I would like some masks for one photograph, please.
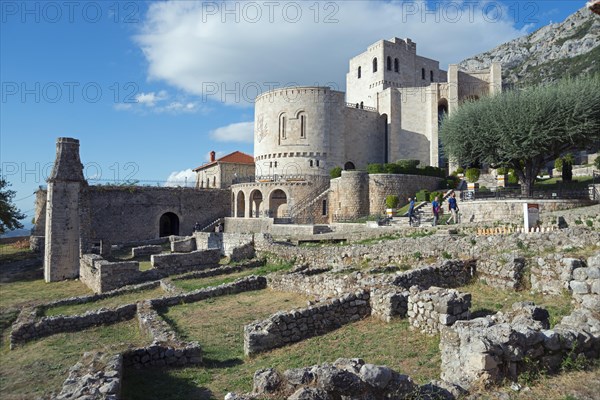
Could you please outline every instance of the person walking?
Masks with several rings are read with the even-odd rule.
[[[458,224],[458,214],[459,208],[457,204],[456,195],[454,191],[451,196],[448,200],[448,206],[450,213],[451,211],[451,216],[446,223],[446,224],[450,224],[451,219],[455,223],[453,224]]]
[[[440,212],[441,210],[438,196],[437,195],[432,203],[433,220],[432,225],[432,226],[436,226],[438,221]]]
[[[413,226],[413,223],[416,219],[414,213],[415,202],[414,198],[410,198],[409,196],[408,200],[409,204],[408,214],[409,220],[409,226]]]

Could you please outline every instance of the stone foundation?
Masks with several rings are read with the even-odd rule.
[[[396,317],[401,318],[405,318],[408,310],[408,301],[409,291],[400,291],[392,289],[372,289],[370,293],[371,295],[370,301],[372,313],[372,315],[386,322],[391,322],[392,318]]]
[[[411,287],[408,299],[408,315],[411,328],[417,329],[426,334],[433,335],[438,334],[442,326],[450,326],[459,320],[465,320],[469,318],[469,310],[471,303],[471,295],[467,293],[461,293],[453,289],[445,289],[433,287],[424,291],[419,291],[419,287]]]
[[[121,355],[111,355],[100,352],[85,352],[79,362],[70,368],[68,377],[63,384],[61,391],[55,399],[60,400],[89,399],[111,399],[116,400],[121,398],[121,389],[123,370],[123,360]]]
[[[132,250],[132,257],[137,257],[151,255],[156,254],[160,254],[163,250],[162,246],[160,245],[146,245],[144,246],[133,247]]]
[[[151,263],[153,268],[160,270],[168,270],[170,274],[186,272],[192,270],[202,270],[216,267],[219,263],[220,259],[220,251],[216,250],[200,250],[187,253],[161,254],[151,256]]]
[[[477,276],[479,280],[483,281],[488,285],[494,287],[513,290],[520,290],[525,286],[523,281],[526,263],[524,258],[510,254],[503,254],[480,258],[477,262]]]
[[[304,309],[287,312],[279,312],[265,320],[252,323],[244,327],[244,354],[252,355],[306,339],[310,337],[321,335],[336,329],[348,323],[353,322],[370,315],[369,294],[363,291],[352,294],[348,294],[340,298],[315,305]]]

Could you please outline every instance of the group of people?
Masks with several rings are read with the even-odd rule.
[[[449,224],[452,220],[454,224],[458,224],[458,213],[459,209],[456,198],[454,191],[448,200],[448,209],[451,214],[451,216],[445,224]],[[439,218],[442,212],[441,204],[437,195],[432,203],[433,221],[431,226],[435,226],[438,224]],[[408,198],[409,206],[408,212],[409,222],[409,226],[415,226],[418,221],[415,215],[415,198]]]

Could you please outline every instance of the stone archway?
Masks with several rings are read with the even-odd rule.
[[[355,164],[353,162],[349,161],[344,164],[344,170],[355,170]]]
[[[258,218],[261,216],[261,212],[263,208],[263,196],[261,190],[256,189],[251,192],[249,197],[250,205],[250,213],[249,217],[254,218]]]
[[[160,218],[159,223],[159,236],[161,237],[173,235],[179,235],[179,217],[175,214],[171,212],[168,212],[163,214]]]
[[[245,196],[244,192],[240,190],[237,195],[236,208],[236,214],[235,216],[239,218],[244,218],[245,216],[245,206],[246,208]]]
[[[277,218],[287,218],[287,196],[285,192],[281,189],[277,189],[272,191],[269,197],[269,213],[270,217]]]

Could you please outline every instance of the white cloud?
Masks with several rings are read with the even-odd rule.
[[[428,9],[423,1],[410,2],[406,1],[377,2],[366,1],[326,2],[202,2],[180,1],[158,2],[151,4],[136,40],[141,47],[149,64],[148,73],[150,79],[161,80],[188,93],[203,96],[202,102],[212,99],[232,104],[250,105],[257,92],[268,90],[269,86],[312,85],[331,85],[344,91],[348,60],[364,51],[371,44],[381,39],[389,39],[395,36],[404,38],[409,37],[418,44],[418,54],[439,60],[443,69],[450,63],[456,63],[467,57],[487,50],[527,32],[515,28],[514,13],[497,1],[460,1],[434,2],[435,10]]]
[[[184,187],[194,187],[196,180],[196,173],[191,169],[187,169],[185,170],[172,172],[169,176],[164,186],[171,187],[175,187],[179,186]]]
[[[238,123],[233,123],[223,127],[220,127],[210,132],[210,135],[212,139],[223,142],[236,142],[253,143],[254,131],[254,122],[242,122]]]
[[[113,107],[119,111],[127,110],[143,114],[150,112],[155,113],[168,113],[172,114],[191,113],[195,113],[201,111],[206,111],[209,109],[201,105],[199,101],[190,101],[187,96],[180,95],[174,100],[170,100],[170,96],[164,89],[158,92],[138,93],[135,97],[135,102],[129,103],[118,103]]]

